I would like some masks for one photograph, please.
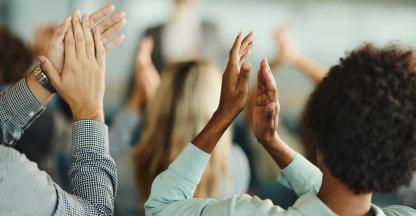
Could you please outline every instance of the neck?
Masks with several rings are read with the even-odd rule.
[[[372,193],[356,194],[352,191],[345,185],[326,171],[324,172],[322,185],[318,195],[321,201],[325,203],[332,211],[338,215],[342,215],[361,216],[368,215],[371,209],[371,205]]]

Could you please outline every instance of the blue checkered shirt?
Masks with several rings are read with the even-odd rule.
[[[115,163],[109,154],[108,133],[108,127],[103,123],[92,120],[81,120],[73,123],[73,161],[69,175],[71,182],[70,192],[64,191],[59,185],[55,184],[48,174],[38,169],[37,164],[28,160],[25,155],[21,154],[11,147],[23,134],[24,130],[44,111],[44,107],[35,99],[28,87],[25,80],[21,81],[0,94],[0,215],[83,215],[112,215],[117,185],[117,173]]]

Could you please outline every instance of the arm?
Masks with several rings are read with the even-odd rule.
[[[128,152],[130,151],[131,147],[132,140],[137,128],[142,124],[142,117],[140,113],[130,111],[130,110],[126,108],[117,113],[115,117],[112,125],[110,129],[110,142],[111,144],[110,149],[110,153],[114,158],[121,157],[125,157]]]
[[[150,197],[145,204],[146,215],[202,215],[206,212],[213,212],[226,214],[235,203],[231,205],[231,201],[218,202],[211,199],[206,200],[196,199],[192,199],[193,194],[209,159],[212,151],[224,132],[238,114],[245,106],[248,95],[248,89],[250,66],[245,63],[247,57],[254,37],[251,33],[243,40],[241,32],[237,37],[230,52],[229,62],[223,75],[223,79],[220,102],[217,110],[202,131],[197,135],[193,141],[194,145],[189,145],[177,158],[170,166],[167,170],[158,176],[153,183]]]
[[[327,69],[323,68],[310,59],[303,56],[298,51],[289,39],[287,31],[283,26],[279,26],[276,31],[274,36],[276,44],[278,45],[278,49],[277,56],[275,57],[270,65],[272,71],[275,71],[277,67],[283,64],[289,64],[294,66],[302,72],[312,80],[316,84],[320,82],[324,77],[326,75]]]
[[[306,75],[316,84],[317,84],[326,76],[327,70],[318,65],[313,61],[312,60],[305,57],[300,57],[292,64]]]
[[[279,181],[283,184],[296,192],[299,196],[309,192],[317,192],[320,187],[322,179],[322,174],[320,170],[288,146],[280,137],[277,132],[280,108],[276,84],[269,66],[268,65],[266,60],[264,60],[258,73],[258,79],[256,93],[251,102],[252,112],[250,116],[251,118],[251,127],[257,139],[275,161],[278,166],[283,169]]]
[[[65,32],[65,57],[62,72],[57,71],[48,58],[40,57],[42,66],[59,95],[67,102],[73,114],[73,155],[74,161],[70,171],[72,196],[58,189],[58,202],[57,211],[63,215],[71,214],[82,215],[113,215],[114,197],[116,193],[117,183],[116,177],[117,173],[115,164],[109,155],[108,136],[107,128],[104,123],[103,102],[104,95],[105,49],[99,29],[92,34],[89,16],[83,16],[81,25],[79,10],[74,15],[72,21],[72,27]]]
[[[135,80],[132,94],[128,100],[125,108],[117,114],[113,125],[111,129],[110,137],[112,145],[110,151],[113,156],[116,154],[122,157],[124,157],[128,150],[130,150],[130,146],[134,133],[134,129],[141,124],[142,118],[142,114],[145,110],[149,101],[153,98],[160,83],[160,78],[159,74],[156,70],[152,61],[151,56],[153,49],[153,39],[147,36],[140,44],[136,57]]]
[[[22,80],[4,92],[0,93],[0,144],[12,145],[18,141],[22,136],[24,132],[31,124],[44,110],[48,100],[49,101],[50,95],[32,76],[34,75],[30,75],[26,80]]]

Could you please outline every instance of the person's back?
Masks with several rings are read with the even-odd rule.
[[[403,206],[390,206],[381,208],[371,203],[372,193],[392,191],[405,184],[409,183],[416,168],[416,128],[413,124],[416,120],[416,69],[415,58],[412,52],[395,46],[378,49],[371,45],[364,46],[352,52],[336,66],[332,67],[326,78],[320,83],[312,95],[306,109],[308,118],[305,127],[314,143],[318,146],[318,159],[322,172],[308,161],[285,144],[276,131],[280,107],[277,97],[277,88],[266,60],[261,63],[252,113],[252,130],[258,140],[283,170],[279,181],[295,192],[300,197],[292,207],[285,210],[269,201],[245,195],[222,201],[193,199],[192,194],[216,144],[223,132],[246,105],[248,92],[248,71],[250,67],[245,63],[244,54],[245,41],[239,34],[230,53],[230,61],[224,73],[222,93],[219,107],[211,120],[169,167],[166,171],[159,175],[153,183],[151,196],[145,205],[147,215],[272,215],[276,216],[293,215],[416,215],[416,210]]]

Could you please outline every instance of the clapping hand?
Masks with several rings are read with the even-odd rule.
[[[223,75],[222,81],[221,96],[217,114],[223,114],[225,119],[231,121],[245,108],[247,101],[249,89],[249,81],[251,66],[246,61],[250,53],[254,43],[253,38],[253,33],[249,33],[244,39],[242,33],[239,33],[237,37],[234,42],[229,54],[229,60]]]
[[[92,27],[89,16],[85,14],[82,20],[82,25],[80,20],[79,11],[77,11],[72,18],[72,27],[67,30],[65,34],[65,41],[64,45],[65,51],[65,55],[63,67],[61,74],[57,71],[49,59],[41,56],[39,59],[42,63],[42,68],[47,74],[53,86],[61,97],[67,102],[71,109],[74,121],[85,119],[92,119],[103,122],[104,121],[103,106],[103,101],[105,85],[105,49],[101,34],[99,30],[95,29],[92,35]]]
[[[262,146],[268,151],[271,156],[279,166],[280,168],[284,168],[289,165],[296,155],[295,151],[288,146],[280,137],[277,132],[278,124],[279,120],[280,106],[278,99],[278,93],[276,83],[267,60],[266,59],[262,61],[258,74],[257,85],[253,98],[250,102],[251,112],[249,115],[251,128],[255,136]]]
[[[250,65],[246,61],[253,45],[253,33],[248,34],[245,38],[239,33],[229,53],[229,61],[223,74],[220,100],[218,108],[214,115],[200,133],[196,136],[192,142],[195,146],[208,153],[212,152],[221,137],[226,130],[238,114],[243,110],[246,105],[249,89]]]
[[[110,52],[114,48],[120,44],[124,39],[124,35],[118,35],[115,39],[111,40],[122,28],[126,23],[125,16],[124,12],[117,12],[111,16],[107,16],[114,11],[114,5],[108,5],[104,7],[91,14],[89,18],[90,22],[90,26],[94,31],[97,30],[101,35],[103,39],[106,52]],[[54,66],[58,71],[62,70],[64,59],[64,42],[65,34],[70,26],[71,22],[71,17],[67,17],[63,23],[56,28],[51,39],[47,53],[47,56],[51,61]],[[79,12],[75,15],[79,16]]]
[[[252,129],[256,137],[260,143],[265,145],[269,144],[276,138],[277,134],[276,129],[277,131],[279,113],[280,109],[280,105],[278,99],[278,94],[276,84],[267,60],[262,60],[260,68],[258,72],[256,93],[252,101],[253,104],[251,118]]]

